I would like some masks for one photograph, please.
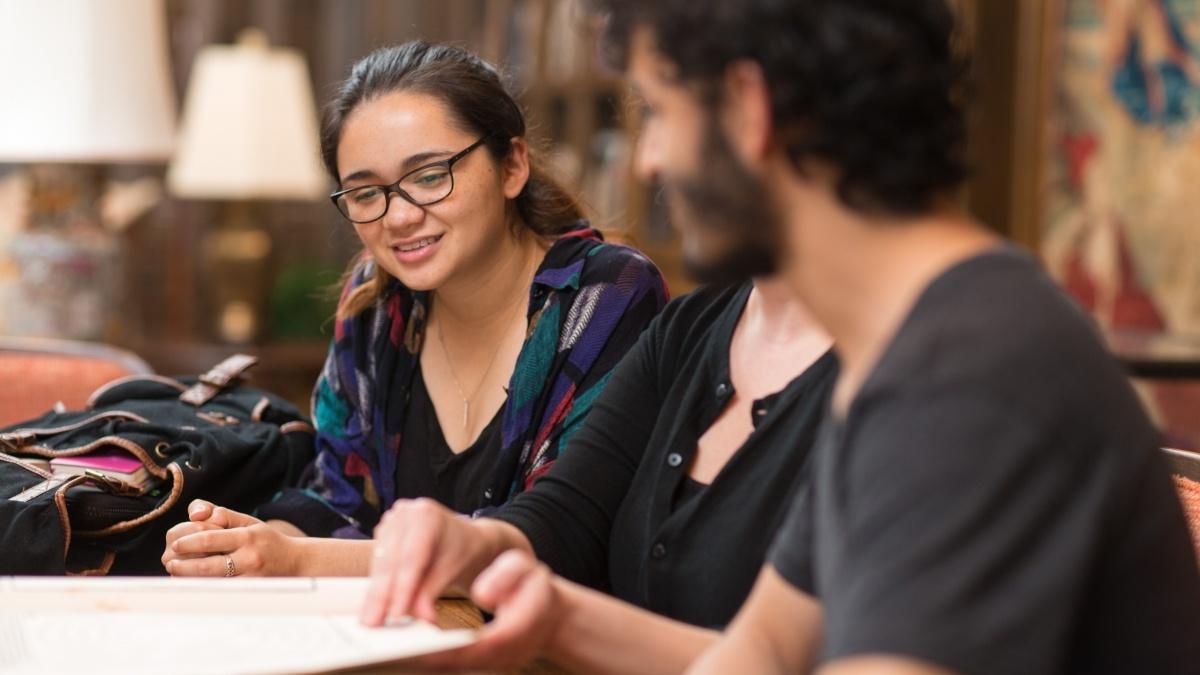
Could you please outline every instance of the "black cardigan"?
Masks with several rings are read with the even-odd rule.
[[[733,394],[729,373],[729,345],[752,286],[705,288],[673,301],[653,323],[617,368],[587,420],[548,475],[493,516],[519,528],[529,538],[539,558],[564,577],[609,592],[619,598],[668,617],[698,625],[715,627],[727,625],[748,595],[793,495],[807,486],[809,454],[837,372],[835,356],[828,352],[780,392],[753,404],[755,430],[708,487],[690,499],[676,500],[677,490],[693,459],[700,436],[712,425]]]

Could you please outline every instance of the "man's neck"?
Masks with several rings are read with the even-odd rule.
[[[843,412],[923,291],[935,279],[953,265],[996,245],[999,238],[983,229],[954,206],[912,218],[870,218],[844,207],[832,196],[808,194],[796,201],[787,228],[789,258],[781,276],[832,336],[842,361],[843,377],[835,397],[835,408]]]
[[[765,343],[791,343],[801,336],[827,342],[829,337],[802,302],[785,281],[777,277],[763,277],[753,279],[754,286],[740,320],[740,325],[747,329]]]

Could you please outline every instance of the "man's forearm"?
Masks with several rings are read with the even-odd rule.
[[[804,673],[813,670],[823,635],[822,609],[814,598],[792,586],[771,565],[765,565],[762,570],[751,594],[726,632],[688,671],[689,675],[715,675],[733,672],[778,673]]]
[[[598,592],[556,577],[554,581],[560,600],[561,620],[545,651],[547,657],[574,672],[622,675],[679,673],[720,635],[714,632],[663,617]]]

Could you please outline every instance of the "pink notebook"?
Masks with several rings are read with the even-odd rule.
[[[86,455],[67,457],[59,457],[51,460],[51,465],[55,467],[81,467],[91,469],[131,474],[144,467],[140,461],[128,453],[121,451],[103,451]]]
[[[54,474],[62,476],[81,475],[88,471],[92,471],[137,487],[143,487],[151,476],[139,460],[124,451],[110,450],[79,456],[53,458],[50,463]]]

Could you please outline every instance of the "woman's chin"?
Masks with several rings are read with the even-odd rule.
[[[389,261],[381,267],[396,279],[406,288],[413,291],[434,291],[443,284],[446,276],[441,270],[430,266],[424,269],[415,270],[408,266],[398,264],[394,261]]]

